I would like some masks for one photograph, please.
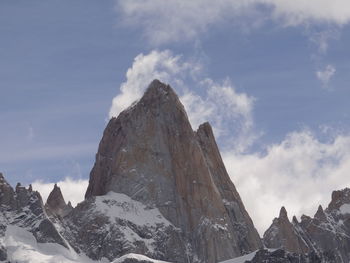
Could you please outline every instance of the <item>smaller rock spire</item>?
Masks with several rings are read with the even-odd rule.
[[[299,224],[298,220],[295,215],[294,215],[292,219],[292,223],[295,225]]]
[[[284,206],[282,206],[280,210],[279,217],[280,219],[284,219],[287,218],[288,219],[287,211],[286,210]]]
[[[56,216],[64,217],[65,216],[71,211],[70,207],[67,205],[62,194],[60,187],[57,186],[57,184],[54,184],[54,187],[47,200],[45,207],[48,213],[50,213]]]
[[[327,218],[322,206],[320,204],[318,208],[318,209],[315,215],[314,214],[314,218],[322,221],[326,221],[327,219]]]

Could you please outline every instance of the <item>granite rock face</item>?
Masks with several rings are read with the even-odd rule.
[[[184,108],[179,99],[171,87],[156,80],[150,84],[142,99],[123,112],[116,118],[112,118],[106,128],[100,143],[95,163],[90,175],[90,182],[86,194],[86,200],[104,195],[111,191],[124,194],[132,199],[141,203],[150,208],[157,208],[160,212],[179,232],[169,236],[177,236],[182,240],[181,245],[178,249],[183,258],[175,262],[216,262],[235,257],[256,250],[262,246],[260,238],[234,186],[230,180],[220,156],[210,125],[207,123],[200,126],[197,132],[193,131]],[[168,259],[166,254],[159,259]]]
[[[48,214],[51,215],[61,218],[62,218],[68,215],[73,209],[73,208],[70,203],[66,204],[60,188],[55,184],[53,189],[48,197],[47,201],[45,205],[45,208]]]
[[[282,206],[279,217],[274,219],[272,224],[268,230],[264,234],[264,244],[269,248],[279,248],[284,249],[288,251],[301,254],[311,252],[308,246],[303,239],[299,236],[297,231],[295,229],[294,225],[289,221],[286,209]]]
[[[299,223],[295,218],[292,223],[278,224],[276,218],[271,227],[264,233],[264,242],[267,248],[282,248],[288,251],[300,253],[308,253],[312,252],[318,255],[327,255],[334,260],[329,262],[350,262],[350,189],[347,188],[340,191],[334,191],[332,195],[332,199],[329,205],[324,211],[320,205],[313,218],[308,216],[302,216]],[[300,247],[287,245],[294,243],[296,239]],[[286,231],[286,225],[288,225],[289,231]]]
[[[7,255],[6,252],[6,248],[2,245],[6,230],[8,225],[14,225],[25,229],[32,233],[39,244],[40,243],[57,243],[67,248],[68,246],[64,239],[61,236],[54,225],[46,214],[42,199],[39,193],[32,190],[30,185],[28,189],[22,186],[18,183],[15,190],[9,185],[2,174],[0,174],[0,260],[5,260]]]

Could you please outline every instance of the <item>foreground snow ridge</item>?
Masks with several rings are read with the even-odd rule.
[[[84,263],[88,263],[99,262],[103,263],[103,261],[93,261],[84,255],[82,254],[78,254],[72,249],[69,250],[62,246],[58,244],[54,243],[38,243],[32,233],[22,228],[8,224],[5,235],[4,243],[7,248],[8,258],[6,259],[10,262],[25,263],[60,263],[58,262],[67,263],[77,263],[75,262]]]
[[[220,262],[221,263],[244,263],[244,262],[252,260],[256,254],[258,250],[256,251],[255,251],[249,254],[243,256],[228,260]]]
[[[153,263],[171,263],[165,261],[155,260],[143,255],[130,253],[130,254],[125,255],[113,261],[112,263],[123,263],[125,260],[130,259],[134,259],[139,261],[143,261]]]
[[[7,227],[4,243],[7,248],[9,262],[24,263],[108,263],[109,261],[105,259],[98,261],[93,261],[83,254],[78,254],[72,249],[69,250],[59,244],[51,243],[38,243],[33,235],[28,231],[23,228],[11,225]],[[165,261],[155,260],[143,255],[135,254],[127,254],[113,261],[112,263],[122,263],[128,259],[134,259],[141,262],[158,263],[171,263]]]

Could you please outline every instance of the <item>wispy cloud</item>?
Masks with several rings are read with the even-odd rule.
[[[335,27],[329,27],[328,25],[328,28],[317,31],[312,31],[312,30],[307,32],[310,37],[310,41],[317,46],[317,54],[320,55],[324,55],[327,53],[329,46],[330,41],[332,40],[336,40],[340,37],[340,33],[339,28]]]
[[[242,19],[236,20],[238,25],[245,18],[249,18],[252,25],[257,20],[263,20],[262,17],[268,17],[273,20],[280,22],[285,26],[291,26],[317,24],[333,24],[337,26],[341,26],[350,22],[350,3],[346,0],[336,0],[332,1],[324,0],[286,0],[282,1],[278,0],[225,0],[221,1],[201,0],[194,0],[190,1],[180,0],[169,1],[157,0],[118,0],[116,9],[120,14],[126,24],[143,27],[144,31],[144,35],[152,44],[157,45],[170,42],[194,39],[214,25],[230,21],[231,24],[237,17]]]
[[[174,55],[169,50],[161,51],[154,50],[148,54],[140,54],[135,58],[132,66],[127,70],[126,77],[126,82],[122,83],[119,94],[113,100],[109,115],[116,116],[133,102],[141,97],[150,82],[156,78],[166,83],[170,83],[172,87],[176,89],[186,109],[193,128],[195,129],[203,122],[208,121],[213,125],[214,131],[217,137],[231,137],[236,136],[236,140],[231,140],[230,146],[234,147],[238,151],[244,151],[252,142],[254,138],[252,130],[253,128],[253,118],[252,114],[254,102],[254,98],[244,93],[237,92],[232,82],[228,79],[221,81],[215,81],[203,75],[201,62],[193,61],[185,61],[181,55]],[[195,92],[196,88],[205,91],[200,94]]]
[[[317,78],[321,81],[323,89],[329,89],[329,85],[330,81],[336,72],[336,68],[332,65],[328,65],[322,70],[320,70],[316,72],[316,74]]]

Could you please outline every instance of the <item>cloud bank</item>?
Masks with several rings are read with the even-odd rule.
[[[245,155],[228,152],[223,153],[224,161],[232,180],[236,185],[248,210],[261,234],[272,222],[272,216],[278,216],[280,207],[285,205],[291,219],[292,215],[300,216],[304,214],[313,216],[319,204],[326,207],[330,201],[332,191],[342,189],[350,186],[350,178],[348,174],[350,167],[350,135],[335,135],[331,142],[322,142],[310,131],[304,130],[299,132],[293,132],[287,135],[282,142],[268,146],[265,154],[259,153]]]
[[[161,0],[117,0],[116,9],[126,24],[143,27],[144,32],[144,36],[153,44],[157,45],[177,41],[187,40],[196,38],[202,33],[207,31],[209,27],[222,23],[241,23],[243,18],[247,17],[257,22],[249,24],[258,24],[267,19],[271,19],[283,24],[285,26],[293,26],[315,24],[330,24],[338,26],[342,26],[348,24],[350,20],[350,2],[347,0],[277,0],[223,0],[219,1],[203,0],[194,0],[190,1],[182,0],[165,1]]]

